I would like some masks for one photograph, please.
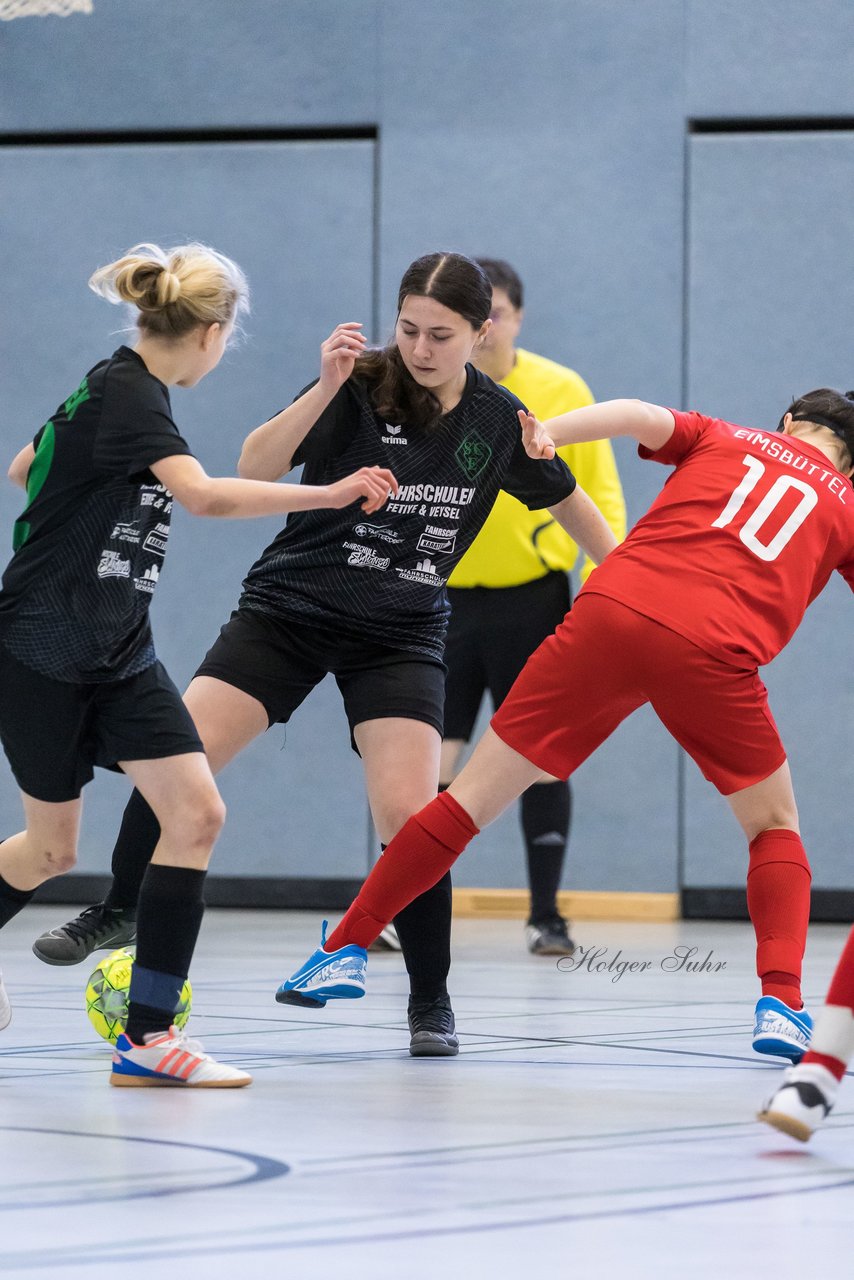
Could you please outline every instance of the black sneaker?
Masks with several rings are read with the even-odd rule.
[[[558,914],[551,918],[539,921],[531,921],[526,927],[525,933],[528,950],[534,955],[556,955],[567,956],[572,955],[575,949],[575,944],[569,936],[567,921]]]
[[[40,936],[34,943],[32,949],[35,955],[45,963],[53,965],[71,965],[81,962],[97,949],[118,949],[136,941],[136,912],[126,909],[110,909],[103,903],[97,903],[87,908],[75,919]]]
[[[411,1056],[456,1056],[459,1051],[459,1041],[455,1033],[455,1021],[449,996],[445,994],[434,999],[416,999],[410,996],[408,1007],[408,1021],[411,1037],[409,1049]]]

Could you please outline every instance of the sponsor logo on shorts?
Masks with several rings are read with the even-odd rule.
[[[404,539],[397,531],[388,526],[360,523],[353,527],[353,533],[360,538],[371,538],[396,545],[401,543]]]
[[[121,541],[135,544],[139,542],[141,536],[139,527],[133,523],[118,523],[114,527],[110,537]]]
[[[115,577],[130,578],[130,560],[121,558],[118,552],[103,549],[97,571],[99,578]]]
[[[156,565],[151,565],[145,572],[142,577],[138,577],[134,579],[136,589],[149,594],[153,593],[159,577],[159,572]]]
[[[445,579],[439,575],[436,567],[429,558],[425,557],[422,561],[418,561],[413,569],[396,568],[396,571],[400,577],[406,580],[436,587],[444,585]]]
[[[449,554],[454,553],[458,529],[450,529],[431,525],[427,525],[417,544],[417,550],[438,554]]]
[[[354,567],[366,568],[378,570],[386,570],[390,564],[390,557],[381,556],[369,547],[347,542],[342,545],[349,551],[348,564]]]

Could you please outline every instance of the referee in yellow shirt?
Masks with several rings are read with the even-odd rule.
[[[502,491],[478,536],[449,579],[448,590],[452,611],[445,653],[448,670],[440,790],[452,781],[463,749],[472,732],[484,693],[488,690],[495,706],[500,705],[531,653],[559,625],[571,603],[570,575],[580,550],[546,511],[532,511]],[[516,271],[505,261],[480,257],[477,261],[493,284],[492,327],[474,361],[483,372],[515,394],[541,421],[594,402],[584,380],[575,371],[515,346],[523,317],[523,285]],[[521,822],[526,850],[531,903],[525,939],[532,954],[571,954],[574,947],[557,903],[570,825],[571,795],[568,781],[536,783],[521,796]],[[609,440],[567,446],[559,450],[583,489],[599,507],[618,539],[625,537],[625,502]],[[580,569],[583,582],[594,566],[587,560]]]

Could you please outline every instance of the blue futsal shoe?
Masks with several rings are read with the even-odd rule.
[[[332,952],[323,951],[328,922],[324,921],[322,926],[321,945],[293,975],[281,984],[276,993],[277,1002],[309,1007],[323,1007],[329,999],[350,999],[362,997],[365,993],[365,978],[368,954],[364,948],[351,944]]]
[[[757,1053],[788,1058],[794,1063],[798,1063],[809,1046],[813,1024],[812,1019],[805,1009],[796,1012],[776,997],[761,997],[756,1006],[753,1047]]]

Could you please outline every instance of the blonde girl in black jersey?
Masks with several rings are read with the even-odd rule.
[[[202,918],[205,870],[225,812],[193,721],[154,651],[147,610],[166,550],[172,497],[194,514],[225,517],[262,516],[318,506],[341,507],[362,499],[362,515],[374,515],[396,485],[389,470],[367,469],[327,486],[287,486],[245,479],[208,477],[172,420],[168,387],[195,385],[217,366],[248,296],[245,278],[234,263],[202,245],[186,245],[166,253],[151,245],[140,245],[93,275],[90,287],[111,300],[132,303],[138,315],[138,341],[97,364],[10,466],[10,478],[27,489],[27,504],[15,528],[15,549],[0,590],[0,737],[22,794],[27,829],[0,843],[0,928],[18,913],[40,883],[74,866],[83,791],[96,765],[124,771],[157,816],[160,834],[139,891],[138,948],[130,989],[128,1023],[114,1053],[112,1084],[236,1087],[250,1083],[247,1073],[217,1063],[171,1026]],[[9,1002],[0,985],[0,1027],[11,1019]]]

